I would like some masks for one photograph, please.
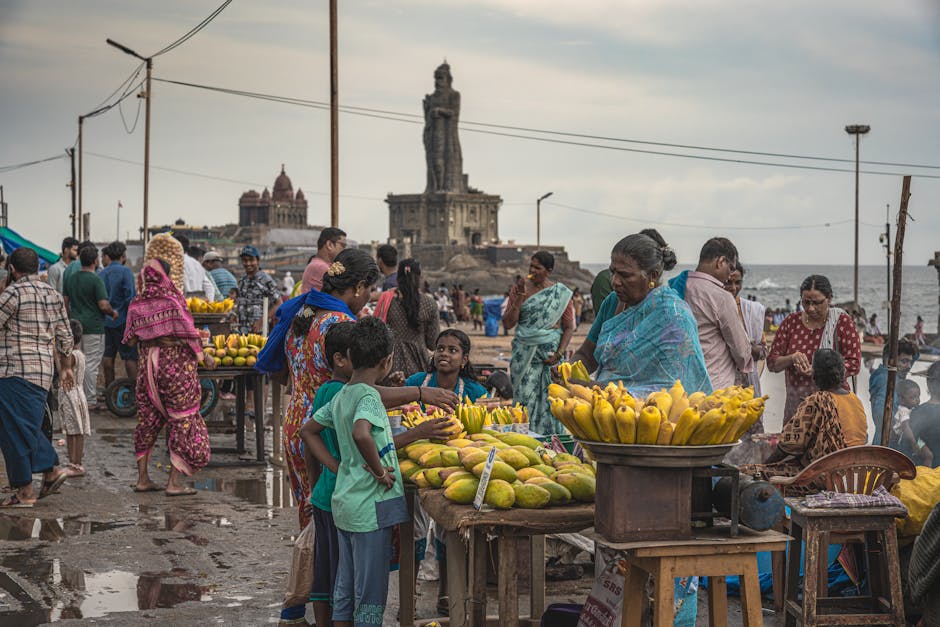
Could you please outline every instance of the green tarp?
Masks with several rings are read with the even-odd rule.
[[[36,251],[40,259],[40,263],[41,267],[47,267],[58,260],[59,254],[39,246],[23,237],[8,227],[0,227],[0,244],[7,255],[18,248],[25,246]]]

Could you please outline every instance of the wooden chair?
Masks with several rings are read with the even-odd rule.
[[[893,519],[904,514],[901,508],[867,508],[834,510],[802,508],[798,501],[787,498],[792,511],[790,523],[785,531],[795,538],[791,543],[785,605],[781,590],[784,579],[784,553],[773,554],[774,605],[777,610],[786,609],[786,623],[791,625],[791,614],[821,618],[816,611],[817,599],[828,599],[828,548],[830,544],[864,543],[868,549],[868,571],[872,597],[872,610],[887,610],[886,624],[895,624],[898,617],[903,621],[903,602],[900,595],[900,581],[896,540]],[[846,448],[818,459],[793,477],[771,477],[770,481],[787,497],[797,492],[805,494],[807,488],[837,492],[870,495],[879,485],[889,490],[901,479],[913,479],[916,475],[915,465],[907,456],[890,448],[878,446],[861,446]],[[805,530],[806,556],[803,605],[797,604],[800,558],[800,542]],[[882,598],[882,592],[888,592],[888,599]],[[888,581],[883,579],[887,569]]]

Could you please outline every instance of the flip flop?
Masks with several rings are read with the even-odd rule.
[[[68,478],[68,475],[61,470],[57,478],[51,481],[43,481],[43,486],[37,498],[42,499],[51,494],[57,493],[59,489],[65,482]]]
[[[13,494],[10,498],[0,503],[0,509],[29,508],[33,508],[35,501],[22,501],[17,494]]]
[[[188,487],[181,491],[175,492],[165,491],[165,494],[170,497],[181,496],[187,496],[194,495],[199,492],[193,488]]]
[[[139,488],[135,485],[131,486],[134,492],[140,493],[149,492],[158,492],[163,491],[166,489],[155,484],[144,488]]]

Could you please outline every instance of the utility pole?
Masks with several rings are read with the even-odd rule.
[[[337,0],[330,0],[329,5],[330,35],[330,110],[331,166],[331,226],[339,227],[339,209],[338,198],[339,184],[338,171],[339,167],[338,156],[338,59],[337,36]]]
[[[83,204],[83,191],[82,187],[83,179],[83,126],[84,116],[78,116],[78,190],[73,185],[73,214],[75,213],[74,198],[77,192],[78,199],[77,206],[78,215],[81,219]],[[73,182],[75,178],[74,175],[74,162],[73,165]],[[73,237],[75,237],[75,230],[73,224]],[[79,232],[81,232],[81,226],[79,222]]]
[[[72,236],[76,237],[77,230],[76,195],[75,172],[75,152],[73,148],[65,149],[70,159],[70,164],[71,178],[68,185],[71,189],[71,218]]]
[[[887,365],[888,373],[882,420],[881,442],[873,443],[888,446],[893,409],[893,403],[897,374],[898,344],[899,337],[900,307],[902,283],[902,259],[910,193],[911,175],[903,176],[901,198],[895,244],[894,275],[894,290],[891,297],[891,323],[889,333],[888,345],[889,349]]]
[[[145,137],[143,211],[142,239],[145,249],[149,238],[149,176],[151,121],[151,106],[152,96],[151,87],[152,65],[152,57],[144,57],[127,47],[109,38],[105,42],[121,51],[142,61],[146,64],[146,84],[145,91],[137,96],[145,99]]]
[[[854,310],[858,312],[859,306],[858,294],[859,274],[859,148],[861,135],[866,134],[871,130],[869,125],[847,125],[844,130],[851,135],[855,136],[856,159],[855,174],[855,216],[854,239],[854,281],[853,298]]]
[[[537,199],[537,248],[541,248],[540,243],[540,205],[542,201],[553,195],[553,192],[548,192]]]
[[[885,231],[879,238],[885,249],[886,257],[886,288],[887,286],[886,296],[887,300],[885,302],[890,303],[891,291],[891,264],[890,221],[890,204],[886,204],[886,226]],[[890,328],[891,314],[891,308],[889,303],[887,309],[888,313],[887,318],[887,322]]]
[[[8,227],[8,221],[7,204],[4,199],[4,194],[3,187],[4,186],[0,185],[0,227]]]

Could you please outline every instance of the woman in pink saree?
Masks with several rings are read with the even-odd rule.
[[[138,279],[138,294],[129,306],[124,341],[129,344],[140,344],[140,365],[136,388],[138,420],[134,438],[138,477],[134,490],[140,492],[165,490],[168,496],[191,495],[197,491],[181,483],[183,475],[189,476],[207,465],[210,457],[210,445],[206,426],[199,412],[201,391],[197,373],[198,361],[203,358],[202,344],[181,292],[176,288],[168,275],[168,267],[162,260],[152,259],[144,265]],[[159,432],[165,425],[167,429],[167,444],[172,468],[165,489],[150,480],[147,468],[148,462]]]

